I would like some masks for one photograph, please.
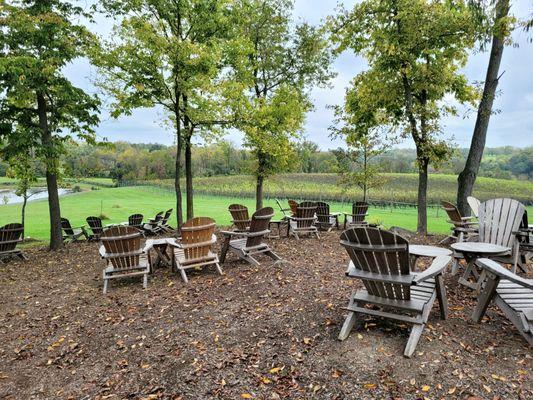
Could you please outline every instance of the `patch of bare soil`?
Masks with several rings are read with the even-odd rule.
[[[413,358],[408,360],[402,356],[410,328],[380,319],[369,319],[343,343],[337,340],[350,293],[360,282],[347,279],[344,275],[348,256],[339,243],[339,232],[322,234],[323,239],[274,239],[270,241],[275,251],[286,259],[286,264],[273,266],[271,260],[264,258],[261,267],[253,267],[229,255],[221,277],[211,269],[191,273],[189,285],[183,284],[179,276],[165,269],[158,269],[152,276],[147,290],[143,290],[140,278],[111,282],[108,296],[102,294],[102,261],[98,256],[97,245],[92,243],[73,244],[54,254],[42,249],[27,250],[28,261],[17,261],[0,266],[0,398],[15,399],[169,399],[247,399],[356,399],[387,398],[402,399],[473,398],[530,399],[533,395],[531,370],[532,352],[511,323],[492,307],[481,324],[474,324],[469,318],[475,304],[471,291],[457,284],[457,277],[446,277],[450,312],[449,320],[440,320],[437,301]]]

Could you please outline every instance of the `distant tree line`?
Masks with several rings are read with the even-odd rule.
[[[170,179],[174,177],[175,165],[175,147],[158,144],[134,144],[126,142],[116,142],[105,145],[70,144],[63,159],[62,168],[66,176],[76,178],[93,177],[112,178],[116,183],[158,179]],[[238,147],[229,141],[222,140],[216,143],[202,146],[197,145],[192,147],[192,161],[194,176],[236,175],[253,173],[255,158],[248,149]],[[497,178],[526,180],[533,179],[533,147],[522,148],[506,147],[486,148],[479,172],[481,176]],[[341,148],[330,151],[321,151],[316,143],[309,141],[296,143],[293,156],[296,161],[284,172],[319,173],[339,173],[344,161]],[[417,173],[415,149],[396,149],[388,151],[372,159],[371,163],[378,166],[381,173]],[[454,154],[451,160],[443,165],[437,170],[429,169],[434,173],[457,174],[463,169],[468,149],[459,149]],[[0,175],[5,176],[10,166],[4,161],[0,159]],[[44,164],[37,164],[37,175],[45,176]]]

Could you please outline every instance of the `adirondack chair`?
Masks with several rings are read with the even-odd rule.
[[[99,250],[101,257],[105,260],[107,265],[103,272],[104,285],[102,293],[107,294],[108,282],[112,279],[117,279],[136,276],[142,276],[143,280],[143,288],[147,287],[148,276],[150,269],[148,257],[141,245],[141,232],[136,228],[128,226],[122,226],[118,225],[105,229],[100,238],[102,245]]]
[[[249,230],[250,224],[250,219],[247,207],[243,205],[237,204],[231,204],[228,209],[233,219],[232,222],[236,229],[234,230],[237,232],[245,232]]]
[[[468,196],[467,199],[467,201],[469,205],[472,212],[473,216],[477,218],[479,214],[479,208],[481,203],[480,200],[472,196]]]
[[[25,260],[26,258],[22,251],[16,248],[17,244],[23,241],[22,237],[24,232],[24,227],[19,223],[10,223],[0,228],[0,261],[6,261],[14,257],[17,257],[21,259]]]
[[[339,334],[339,340],[345,340],[355,325],[357,313],[392,319],[405,323],[412,323],[413,325],[404,353],[405,357],[411,357],[419,340],[435,300],[438,299],[442,319],[447,319],[447,302],[443,280],[444,270],[451,260],[450,256],[436,257],[430,267],[421,273],[411,273],[408,241],[399,235],[374,227],[355,227],[342,232],[340,244],[346,249],[351,259],[346,274],[349,278],[360,279],[365,287],[357,290],[351,295],[347,309],[348,315]]]
[[[157,235],[161,230],[160,226],[163,216],[163,211],[161,211],[156,214],[154,218],[149,220],[148,222],[143,225],[143,229],[147,235]]]
[[[471,220],[475,217],[463,217],[458,209],[455,205],[451,203],[446,201],[442,201],[441,204],[443,208],[446,212],[449,219],[446,221],[451,224],[452,235],[450,235],[441,241],[440,243],[443,243],[449,240],[454,241],[461,242],[467,239],[469,234],[472,234],[476,232],[476,227],[477,222]]]
[[[136,228],[140,230],[142,230],[143,224],[143,220],[144,216],[141,214],[133,214],[128,217],[128,226],[131,226]]]
[[[505,263],[512,264],[514,273],[516,271],[519,255],[519,242],[517,238],[517,234],[522,221],[525,208],[521,203],[516,200],[507,198],[498,198],[489,200],[480,204],[478,222],[478,229],[477,242],[483,243],[487,243],[510,248],[511,250],[506,254],[499,255],[489,258]],[[468,286],[468,281],[472,276],[476,281],[480,271],[475,270],[475,264],[466,269],[459,281]],[[479,281],[475,284],[479,286]],[[452,269],[453,273],[457,272]]]
[[[334,225],[338,230],[339,226],[338,217],[341,213],[331,213],[329,204],[322,202],[317,202],[317,208],[316,215],[317,219],[316,224],[318,229],[323,230],[331,231]]]
[[[91,241],[98,241],[103,233],[103,227],[101,218],[100,218],[96,216],[90,216],[86,218],[86,221],[92,233],[88,236],[88,240]]]
[[[228,251],[235,253],[240,258],[254,265],[258,266],[261,264],[253,256],[257,254],[264,254],[270,257],[277,262],[282,259],[275,253],[274,253],[268,244],[263,242],[265,236],[270,233],[269,227],[269,223],[274,214],[272,207],[265,207],[253,213],[249,231],[245,232],[241,232],[223,231],[222,233],[225,237],[224,243],[221,252],[221,262],[224,262]]]
[[[356,202],[352,204],[352,213],[344,213],[344,229],[351,227],[361,226],[368,225],[368,222],[364,220],[368,214],[367,212],[369,206],[367,202]]]
[[[172,213],[173,209],[171,208],[166,211],[159,225],[158,232],[156,233],[163,233],[161,232],[167,233],[171,233],[175,231],[175,229],[174,228],[170,226],[168,222]]]
[[[287,218],[288,217],[287,212],[291,212],[291,208],[284,208],[281,203],[279,199],[277,199],[275,200],[278,206],[284,217],[283,218],[285,221]]]
[[[79,240],[83,236],[86,240],[89,237],[85,229],[84,225],[77,227],[72,227],[70,221],[65,218],[61,218],[61,226],[63,233],[63,241],[67,243],[75,242]]]
[[[519,244],[519,253],[517,261],[517,265],[521,270],[523,272],[528,273],[528,262],[533,256],[533,226],[529,226],[527,208],[524,212],[522,220],[518,231],[515,233],[517,237]]]
[[[487,259],[478,259],[477,263],[485,272],[485,279],[482,290],[479,296],[477,305],[472,315],[472,319],[479,323],[485,314],[488,307],[492,300],[515,326],[521,335],[526,339],[530,346],[533,346],[533,279],[525,279],[509,271],[493,260]]]
[[[216,243],[217,239],[214,233],[215,227],[215,221],[207,217],[197,217],[189,220],[184,223],[181,228],[181,242],[174,249],[174,256],[175,268],[179,271],[184,282],[188,284],[188,279],[185,270],[197,268],[208,265],[214,265],[218,273],[222,275],[222,272],[217,254],[212,252],[212,246]]]
[[[320,239],[317,228],[315,225],[317,207],[316,203],[307,201],[299,204],[296,210],[296,216],[289,216],[289,235],[294,235],[299,241],[299,235],[304,234],[314,234]]]
[[[288,200],[288,202],[291,213],[292,216],[296,216],[297,212],[298,204],[296,201],[292,200]]]

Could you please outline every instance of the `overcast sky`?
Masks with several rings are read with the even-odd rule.
[[[487,140],[487,147],[512,145],[518,147],[533,146],[533,43],[528,43],[528,35],[521,30],[514,33],[515,46],[505,47],[500,73],[504,72],[499,84],[499,94],[494,103],[498,113],[491,117]],[[342,103],[345,90],[351,79],[365,68],[365,62],[352,54],[345,53],[334,62],[333,69],[338,75],[332,82],[332,88],[312,90],[312,97],[315,109],[306,116],[305,134],[308,139],[317,143],[323,149],[335,148],[342,145],[342,141],[333,141],[329,138],[328,129],[332,121],[332,112],[326,106]],[[173,144],[175,135],[163,125],[164,115],[156,109],[141,109],[134,112],[132,116],[115,119],[110,118],[104,109],[101,116],[102,121],[97,129],[99,139],[106,138],[111,141],[122,140],[133,142]],[[319,24],[327,15],[332,14],[339,0],[296,0],[294,14],[296,21],[304,20],[313,24]],[[445,135],[453,138],[456,144],[461,147],[469,146],[475,119],[475,111],[458,117],[444,119],[443,126]],[[86,61],[78,61],[66,68],[66,74],[77,85],[91,92],[97,91],[90,83],[96,72]],[[484,80],[488,58],[488,53],[472,54],[464,72],[471,82],[479,82]],[[527,17],[533,13],[533,0],[515,0],[511,10],[516,17]],[[108,35],[112,22],[99,17],[96,24],[91,26],[92,31],[101,35]],[[241,143],[242,137],[239,132],[232,131],[226,137],[237,144]],[[357,1],[353,0],[339,1],[350,8]],[[407,140],[398,146],[405,147],[414,147],[411,140]]]

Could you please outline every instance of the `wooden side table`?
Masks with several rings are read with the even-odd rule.
[[[176,239],[172,238],[164,238],[160,239],[147,239],[144,250],[148,255],[152,249],[155,253],[155,259],[149,256],[150,266],[150,273],[157,267],[173,267],[173,256],[172,252],[169,256],[169,248],[172,250],[172,248],[177,246]]]
[[[412,265],[413,271],[417,270],[416,266],[419,258],[424,257],[435,258],[441,256],[452,256],[452,251],[445,248],[427,245],[409,245],[409,253],[412,259]]]

